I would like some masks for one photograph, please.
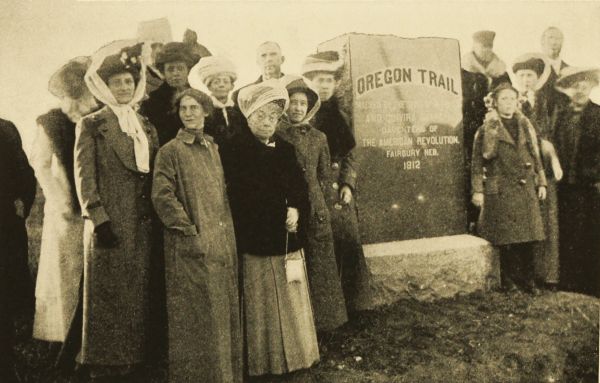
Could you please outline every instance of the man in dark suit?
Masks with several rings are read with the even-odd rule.
[[[16,382],[13,360],[13,351],[15,331],[13,322],[17,313],[24,311],[31,315],[33,307],[34,297],[33,284],[28,266],[28,241],[25,222],[34,200],[36,189],[36,179],[23,150],[20,136],[15,126],[9,121],[0,119],[0,382]]]
[[[238,103],[238,94],[241,89],[250,85],[257,84],[270,79],[278,79],[284,76],[281,70],[281,66],[285,62],[285,58],[282,54],[280,45],[276,42],[270,41],[266,41],[258,46],[257,51],[256,63],[260,68],[262,73],[256,81],[250,84],[248,84],[234,91],[232,95],[232,99],[237,109],[239,110]]]

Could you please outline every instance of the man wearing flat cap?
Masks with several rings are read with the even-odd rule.
[[[472,51],[465,54],[462,58],[462,68],[461,72],[463,96],[463,130],[465,149],[465,165],[467,170],[466,174],[470,175],[471,152],[476,131],[482,125],[487,109],[483,100],[490,91],[503,82],[511,83],[506,69],[506,65],[493,51],[493,44],[496,32],[483,30],[473,33],[473,44]],[[479,214],[478,210],[470,203],[467,207],[469,228],[472,230]],[[466,190],[470,191],[470,181],[467,175]]]
[[[561,273],[561,282],[564,288],[599,296],[600,292],[600,215],[600,107],[590,100],[590,92],[600,83],[600,69],[592,69],[568,67],[561,71],[561,75],[556,82],[557,89],[568,95],[571,103],[559,107],[554,130],[557,151],[564,171],[564,177],[559,187],[560,259]]]
[[[175,137],[181,124],[177,113],[173,113],[173,108],[172,101],[176,93],[185,89],[189,88],[188,79],[189,70],[199,61],[200,57],[192,52],[188,44],[180,42],[171,42],[164,45],[156,58],[156,66],[160,71],[164,77],[164,83],[154,91],[149,94],[149,98],[145,101],[142,104],[140,113],[146,116],[155,127],[158,134],[160,147]]]

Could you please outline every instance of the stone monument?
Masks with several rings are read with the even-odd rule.
[[[410,290],[423,297],[447,296],[459,292],[488,288],[494,261],[493,250],[484,240],[466,235],[466,197],[464,187],[464,148],[462,140],[462,99],[459,42],[453,38],[404,38],[388,35],[370,35],[353,33],[340,36],[319,45],[318,51],[337,50],[345,64],[337,95],[343,111],[349,116],[357,142],[356,155],[359,165],[357,185],[357,203],[361,235],[370,267],[376,278],[386,285],[384,290],[402,294]],[[394,299],[384,296],[382,303]]]

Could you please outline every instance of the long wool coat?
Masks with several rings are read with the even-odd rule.
[[[329,177],[325,184],[324,193],[330,215],[334,241],[334,247],[339,271],[341,275],[342,286],[348,311],[360,310],[368,307],[371,293],[371,276],[365,259],[360,237],[356,202],[357,192],[356,188],[357,170],[358,164],[354,155],[355,140],[351,128],[340,110],[336,99],[332,98],[322,104],[312,122],[313,126],[326,135],[331,158]],[[340,190],[345,185],[350,187],[354,195],[350,204],[344,204],[340,198]]]
[[[78,301],[83,262],[83,221],[76,195],[73,174],[73,153],[75,141],[75,124],[59,109],[54,109],[37,119],[39,130],[32,151],[31,162],[45,197],[43,227],[36,286],[36,307],[33,336],[38,339],[49,341],[64,342],[72,316]]]
[[[223,171],[216,144],[208,136],[181,129],[176,138],[160,149],[156,160],[152,193],[152,199],[158,215],[166,227],[165,236],[165,260],[169,333],[169,381],[174,382],[206,382],[225,383],[242,381],[242,355],[241,316],[238,297],[238,280],[237,259],[234,230],[225,185]]]
[[[107,106],[83,118],[78,124],[75,148],[75,180],[84,220],[83,338],[78,362],[85,364],[116,365],[135,364],[144,360],[146,350],[144,346],[148,321],[148,298],[149,270],[152,235],[152,207],[150,196],[152,174],[146,174],[138,172],[135,160],[133,140],[120,129],[117,117]],[[114,248],[99,248],[95,241],[94,228],[107,221],[111,222],[112,228],[120,243]],[[146,119],[138,115],[148,140],[151,164],[158,148],[158,141],[155,129]]]
[[[538,279],[548,283],[558,283],[559,279],[559,247],[558,216],[557,193],[557,185],[552,168],[550,155],[541,149],[541,158],[544,165],[547,182],[547,198],[540,203],[546,238],[544,242],[535,248],[534,253],[535,268]],[[538,135],[541,147],[543,140],[554,145],[553,127],[549,110],[547,93],[540,91],[536,91],[535,96],[535,101],[533,107],[528,100],[521,103],[521,110],[534,126]]]
[[[327,186],[329,179],[330,159],[326,136],[321,132],[313,128],[308,123],[297,126],[291,125],[288,120],[283,120],[278,128],[277,134],[294,146],[297,160],[308,186],[309,208],[307,212],[306,253],[307,272],[317,330],[333,330],[347,321],[347,314],[335,257],[333,235],[330,216],[323,191]]]
[[[512,118],[518,118],[518,138],[516,142],[499,119],[487,119],[476,134],[473,151],[472,170],[472,192],[484,193],[484,204],[479,218],[478,229],[480,235],[495,245],[503,245],[545,240],[544,229],[537,194],[537,187],[546,185],[546,180],[536,143],[537,139],[534,128],[526,117],[519,113]]]

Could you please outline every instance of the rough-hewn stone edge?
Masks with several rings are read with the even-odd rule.
[[[499,264],[497,250],[488,242],[480,238],[469,235],[450,236],[373,244],[363,246],[368,265],[372,273],[373,285],[370,301],[360,305],[367,309],[395,302],[402,299],[415,299],[423,301],[431,301],[444,298],[449,298],[459,295],[488,291],[499,284]]]

